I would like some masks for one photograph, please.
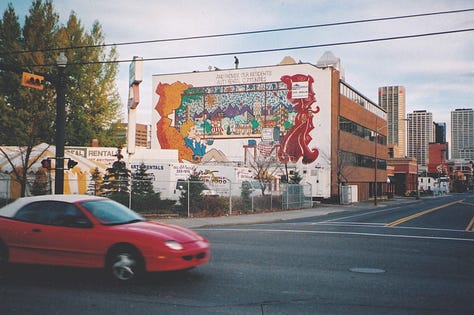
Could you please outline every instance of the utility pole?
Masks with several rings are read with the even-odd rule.
[[[57,95],[56,98],[57,107],[56,120],[56,137],[55,180],[55,194],[64,194],[64,157],[65,135],[65,86],[66,88],[64,71],[67,64],[67,59],[63,52],[61,52],[57,59],[58,76],[56,90]]]

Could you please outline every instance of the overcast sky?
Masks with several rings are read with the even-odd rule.
[[[89,30],[96,19],[102,25],[107,43],[117,43],[263,30],[417,14],[474,8],[473,0],[403,0],[397,1],[375,0],[350,1],[318,0],[233,0],[217,0],[213,1],[189,0],[154,1],[144,0],[123,1],[89,0],[55,0],[53,4],[61,19],[61,23],[65,23],[71,11],[75,11],[85,28]],[[426,110],[433,113],[434,122],[449,122],[451,111],[457,108],[474,108],[474,31],[452,34],[359,44],[334,46],[254,54],[238,54],[240,68],[276,65],[288,54],[296,60],[315,64],[325,51],[331,51],[340,58],[347,82],[361,93],[377,104],[378,86],[401,85],[406,88],[407,114],[417,110]],[[474,10],[469,12],[366,23],[206,39],[119,46],[119,60],[128,60],[136,56],[151,58],[205,54],[228,53],[277,48],[307,46],[466,29],[474,29]],[[144,63],[144,80],[141,86],[141,98],[137,122],[151,124],[152,96],[151,78],[153,74],[175,73],[207,70],[210,65],[226,70],[234,67],[233,54],[228,56],[160,61],[148,61]],[[128,62],[121,64],[117,82],[124,105],[124,118],[128,92]],[[23,19],[31,5],[31,0],[14,0],[16,13]],[[3,0],[0,4],[2,15],[9,1]]]

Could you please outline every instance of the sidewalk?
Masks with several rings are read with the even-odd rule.
[[[333,205],[319,204],[314,208],[294,210],[267,212],[263,212],[244,214],[236,214],[218,217],[181,218],[161,218],[155,220],[160,222],[182,226],[188,228],[196,228],[209,226],[239,225],[275,222],[303,218],[322,216],[333,213],[361,210],[362,209],[373,209],[390,205],[417,202],[421,201],[413,198],[394,197],[394,199],[377,201],[379,205],[375,206],[372,201],[368,201],[344,205]]]

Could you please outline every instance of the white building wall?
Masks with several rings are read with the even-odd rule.
[[[281,82],[282,76],[291,76],[297,74],[309,75],[315,80],[312,86],[316,100],[311,109],[315,112],[312,116],[314,128],[310,134],[311,140],[307,147],[319,150],[318,158],[310,164],[302,164],[301,158],[297,162],[301,175],[305,172],[304,181],[314,186],[313,193],[321,197],[330,197],[330,191],[331,125],[331,77],[332,73],[330,68],[321,69],[309,64],[295,64],[290,65],[215,71],[174,74],[154,75],[152,79],[153,92],[152,99],[152,126],[151,149],[164,149],[157,136],[157,124],[162,118],[156,109],[160,96],[156,92],[159,85],[171,85],[179,82],[187,86],[196,88],[201,87],[224,87],[248,84],[256,84],[276,82]],[[258,144],[261,140],[259,135],[243,136],[215,137],[207,149],[215,149],[223,152],[232,163],[244,162],[245,151],[244,146],[248,145],[248,140],[255,140]],[[173,112],[166,117],[175,125],[175,116]],[[319,178],[311,175],[316,168]],[[176,102],[180,102],[179,96],[177,96]]]

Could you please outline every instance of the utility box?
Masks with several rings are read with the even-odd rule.
[[[358,202],[358,186],[356,185],[343,185],[345,186],[341,186],[340,193],[340,203],[343,204],[350,204],[356,202]]]

